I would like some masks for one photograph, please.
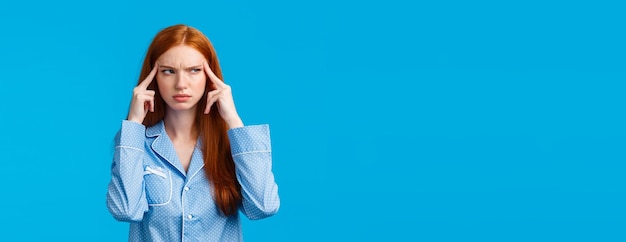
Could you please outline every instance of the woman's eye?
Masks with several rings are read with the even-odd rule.
[[[192,69],[193,74],[194,73],[202,71],[201,69],[197,68],[196,69]]]
[[[170,69],[166,69],[161,71],[163,72],[161,73],[168,74],[174,74],[174,71]]]

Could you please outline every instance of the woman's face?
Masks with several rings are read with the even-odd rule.
[[[158,73],[156,76],[159,90],[161,96],[170,109],[177,111],[187,110],[196,108],[196,104],[200,101],[205,91],[206,83],[206,76],[203,68],[203,64],[206,60],[203,55],[194,48],[184,45],[179,45],[169,49],[158,58],[157,62],[159,66]]]

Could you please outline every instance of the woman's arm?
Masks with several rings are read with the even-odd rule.
[[[231,150],[235,164],[237,177],[238,180],[241,185],[242,199],[242,212],[251,220],[266,218],[274,214],[278,211],[280,204],[280,200],[278,194],[278,187],[275,182],[272,170],[271,143],[268,125],[253,125],[228,130],[228,133],[231,145]]]
[[[114,218],[120,221],[142,221],[144,212],[148,211],[148,205],[143,180],[144,173],[143,160],[145,153],[144,149],[145,137],[145,126],[135,122],[124,120],[121,129],[116,136],[115,141],[115,150],[113,162],[111,170],[111,180],[108,187],[107,198],[107,207]]]
[[[236,110],[233,99],[231,88],[227,85],[214,74],[207,62],[204,62],[204,70],[214,90],[207,93],[207,104],[204,113],[208,115],[214,103],[219,103],[218,110],[221,117],[229,126],[228,134],[231,146],[231,151],[235,165],[237,178],[241,186],[242,200],[242,211],[249,219],[261,219],[273,215],[278,211],[280,204],[277,190],[278,190],[272,171],[271,145],[268,125],[244,126]]]
[[[120,221],[141,221],[144,213],[148,210],[148,206],[147,201],[143,178],[144,173],[143,160],[145,153],[144,147],[145,139],[145,127],[142,123],[148,111],[154,111],[154,99],[155,91],[146,89],[153,80],[158,69],[158,63],[155,63],[153,68],[146,78],[133,89],[133,95],[128,115],[128,119],[123,121],[121,129],[117,134],[115,140],[115,150],[113,162],[111,170],[111,180],[108,187],[107,198],[107,206],[114,218]]]

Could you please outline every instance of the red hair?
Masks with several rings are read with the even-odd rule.
[[[206,174],[213,188],[213,196],[217,206],[225,216],[235,215],[241,200],[241,187],[236,177],[234,163],[227,133],[228,127],[217,111],[217,103],[213,104],[208,115],[203,113],[207,102],[199,101],[196,110],[196,118],[195,123],[203,142],[202,149]],[[184,45],[194,48],[204,56],[213,72],[219,79],[223,80],[221,71],[216,53],[211,43],[206,36],[196,29],[185,25],[174,25],[161,30],[154,38],[148,49],[141,71],[138,83],[146,78],[161,55],[171,48],[178,45]],[[158,90],[157,82],[153,81],[147,89],[156,91],[155,98],[154,112],[148,112],[143,122],[146,127],[152,126],[164,119],[166,112],[166,105]],[[207,77],[207,87],[201,100],[206,100],[207,93],[212,88]]]

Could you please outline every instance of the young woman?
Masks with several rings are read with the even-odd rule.
[[[124,120],[116,137],[115,152],[112,167],[112,175],[107,194],[107,207],[116,220],[130,222],[129,241],[242,241],[241,225],[239,219],[239,210],[250,219],[261,219],[275,214],[278,210],[280,203],[271,167],[271,147],[268,125],[245,126],[236,111],[230,87],[222,81],[222,76],[216,53],[210,41],[198,30],[184,25],[176,25],[164,29],[155,36],[145,57],[138,84],[134,89],[128,117]]]

